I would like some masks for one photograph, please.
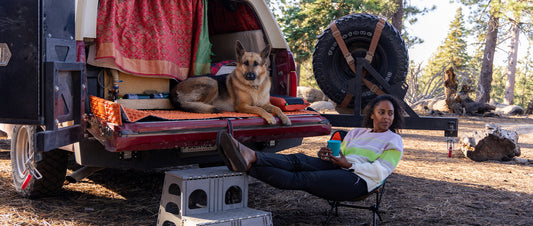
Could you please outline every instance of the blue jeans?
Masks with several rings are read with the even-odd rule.
[[[366,182],[357,175],[352,172],[343,169],[327,161],[322,160],[316,157],[311,157],[301,153],[288,155],[262,152],[256,152],[257,160],[252,166],[249,172],[250,175],[260,180],[277,188],[292,190],[302,190],[314,195],[325,199],[337,201],[350,200],[368,193]]]

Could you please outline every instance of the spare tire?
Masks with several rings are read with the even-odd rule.
[[[345,59],[329,27],[318,37],[313,56],[313,70],[315,78],[321,90],[333,101],[338,104],[341,104],[353,82],[346,82],[356,77],[354,72],[352,72]],[[381,77],[391,85],[403,83],[407,75],[409,59],[406,46],[399,32],[389,23],[385,23],[371,65],[381,76]],[[380,19],[376,16],[367,14],[351,14],[337,20],[336,24],[348,49],[354,58],[359,57],[364,58],[369,48],[376,25]],[[361,104],[362,107],[377,95],[371,91],[364,85],[362,85]],[[383,87],[369,74],[365,78],[375,84],[384,91]],[[353,108],[353,101],[347,106]],[[397,98],[403,99],[403,96]]]

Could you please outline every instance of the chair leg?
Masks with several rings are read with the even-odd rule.
[[[379,207],[378,207],[375,205],[374,205],[370,207],[371,212],[372,210],[373,220],[373,225],[376,226],[377,224],[377,220],[376,215],[378,216],[380,221],[382,221],[381,216],[379,212]]]
[[[383,184],[380,192],[376,193],[376,199],[375,212],[379,218],[380,221],[382,221],[382,218],[379,211],[380,207],[380,204],[382,200],[383,194],[384,194],[385,184]]]
[[[384,191],[384,187],[385,185],[383,184],[382,190],[376,193],[376,201],[375,205],[373,205],[370,209],[372,210],[373,214],[373,225],[375,226],[377,225],[376,214],[381,222],[382,220],[382,218],[380,214],[379,209],[382,198]]]
[[[331,207],[328,213],[326,221],[325,220],[324,225],[328,225],[332,217],[333,211],[335,208],[335,212],[336,216],[339,216],[338,211],[338,207],[341,206],[354,208],[365,209],[372,211],[372,222],[374,226],[377,225],[377,219],[378,217],[381,222],[383,220],[382,219],[379,208],[380,208],[380,204],[382,200],[382,197],[384,193],[384,188],[385,184],[384,182],[380,190],[376,191],[375,193],[376,195],[375,204],[371,206],[364,206],[345,204],[340,203],[342,202],[334,201],[328,201]]]
[[[329,223],[329,222],[333,216],[333,211],[335,208],[336,216],[338,216],[338,202],[336,201],[328,201],[328,203],[329,203],[331,207],[329,211],[328,212],[326,220],[324,223],[324,226],[328,225]]]

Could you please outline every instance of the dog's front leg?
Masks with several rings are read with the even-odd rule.
[[[239,112],[256,114],[260,116],[266,120],[268,124],[272,125],[276,124],[276,120],[274,116],[270,113],[266,111],[265,110],[265,109],[256,106],[246,105],[243,104],[243,105],[236,106],[236,111]]]
[[[273,113],[279,117],[284,125],[290,125],[292,124],[290,120],[283,112],[280,108],[271,104],[267,104],[263,106],[263,110],[264,109],[269,112]]]

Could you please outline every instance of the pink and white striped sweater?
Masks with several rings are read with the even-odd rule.
[[[377,187],[391,174],[398,164],[403,154],[403,142],[401,137],[397,134],[389,130],[385,132],[378,133],[372,132],[372,129],[368,128],[355,128],[346,134],[341,145],[341,151],[346,158],[352,165],[351,170],[366,181],[369,192]]]

